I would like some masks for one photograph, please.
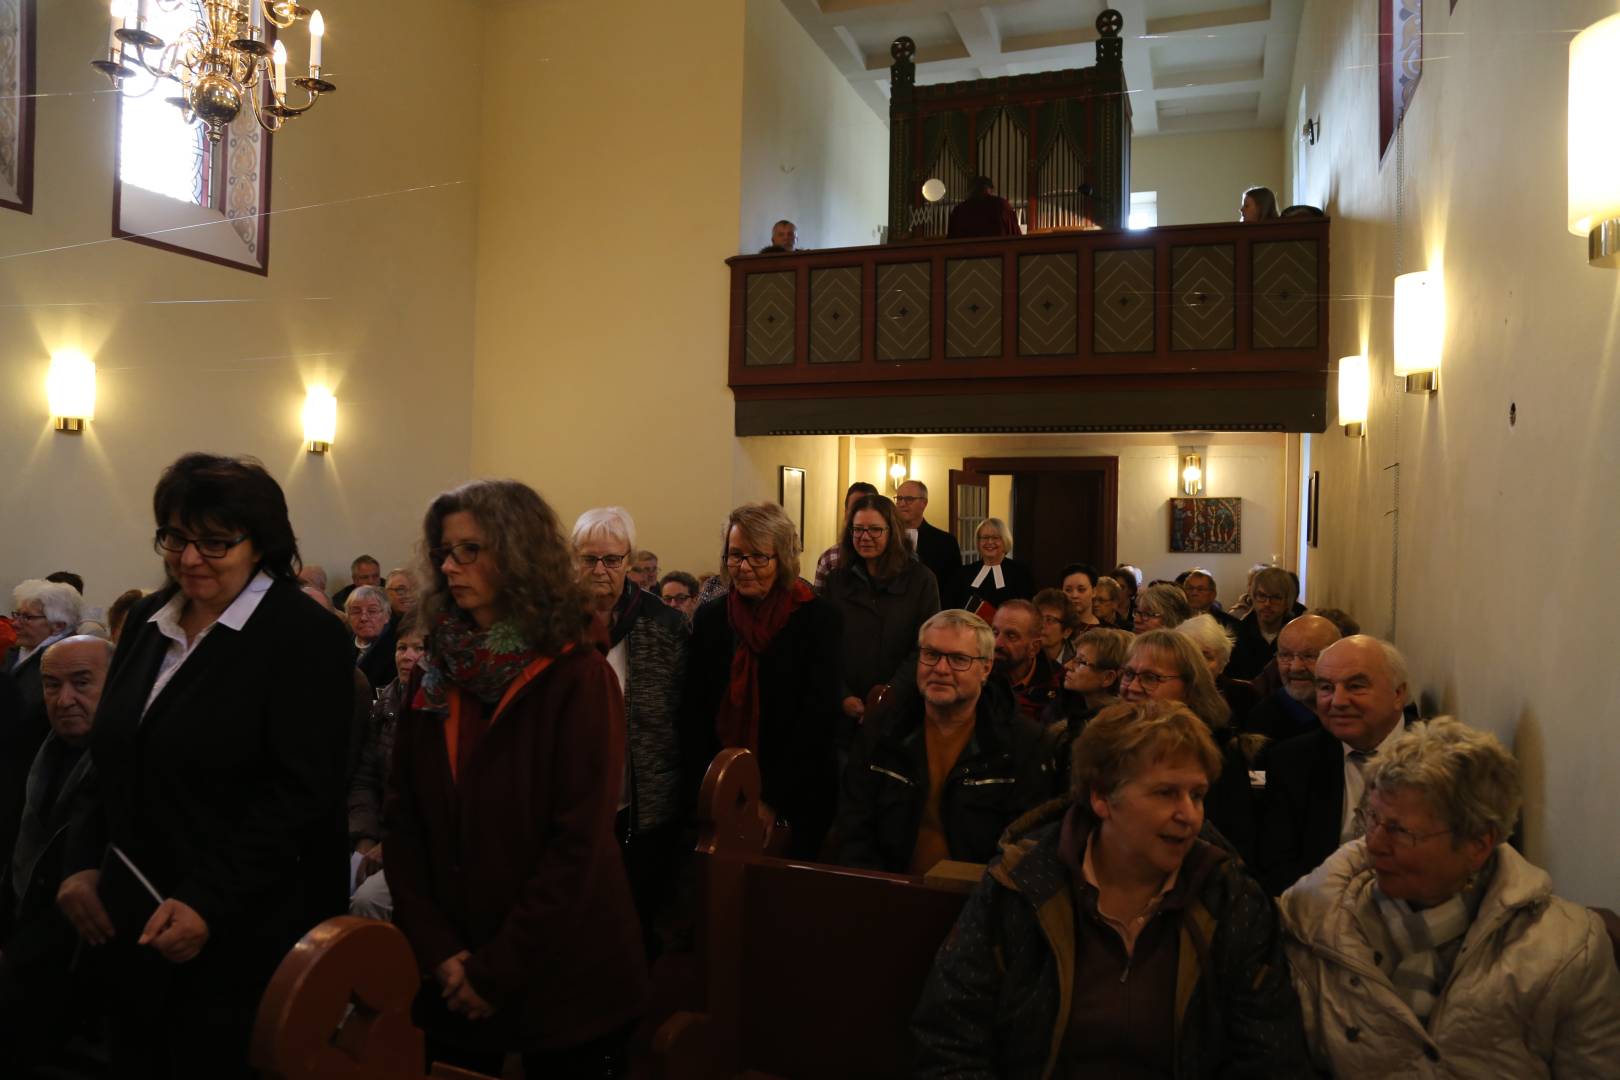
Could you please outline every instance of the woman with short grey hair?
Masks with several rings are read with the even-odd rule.
[[[1504,842],[1515,824],[1522,798],[1518,764],[1496,738],[1446,717],[1414,725],[1368,765],[1366,805],[1357,812],[1366,836],[1351,841],[1280,897],[1292,976],[1303,1007],[1312,1054],[1318,1066],[1340,1076],[1412,1075],[1610,1077],[1620,1061],[1620,975],[1609,939],[1597,914],[1553,895],[1550,877]]]
[[[380,690],[395,679],[394,647],[396,642],[395,626],[388,594],[379,586],[361,585],[351,588],[344,604],[344,612],[352,634],[356,651],[355,665],[365,676],[372,690]]]
[[[1147,587],[1137,597],[1134,618],[1135,632],[1139,634],[1153,629],[1174,629],[1191,617],[1192,613],[1184,593],[1178,586],[1166,583],[1158,583]]]

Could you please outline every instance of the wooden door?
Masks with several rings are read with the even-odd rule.
[[[965,469],[961,470],[951,469],[949,473],[950,498],[949,502],[951,530],[961,550],[964,565],[978,559],[976,536],[979,525],[989,516],[989,490],[988,475]]]
[[[1076,561],[1093,563],[1103,573],[1108,567],[1101,562],[1106,550],[1104,535],[1104,476],[1099,470],[1065,472],[1014,472],[1013,490],[1015,557],[1030,568],[1038,587],[1059,586],[1062,567]]]

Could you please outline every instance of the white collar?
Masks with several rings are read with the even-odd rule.
[[[267,572],[261,570],[243,589],[212,625],[222,625],[239,632],[256,610],[274,580]],[[183,592],[178,591],[169,601],[149,618],[148,622],[158,624],[167,637],[175,637],[178,633],[184,640],[184,634],[180,627],[180,618],[187,599]]]
[[[980,570],[969,587],[978,588],[988,575],[993,577],[995,589],[1006,589],[1002,563],[992,564],[982,564]]]
[[[1406,732],[1406,727],[1404,713],[1403,716],[1374,750],[1370,752],[1369,757],[1376,757],[1385,751],[1392,743],[1396,739]],[[1348,744],[1341,742],[1341,748],[1346,761],[1355,749]]]

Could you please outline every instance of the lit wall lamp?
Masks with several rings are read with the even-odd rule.
[[[888,491],[891,498],[897,494],[899,486],[907,480],[910,474],[910,451],[890,451],[887,455],[887,469]]]
[[[1206,455],[1197,447],[1182,447],[1178,453],[1181,466],[1181,485],[1183,493],[1188,496],[1196,496],[1201,494],[1205,485],[1204,459]]]
[[[1620,116],[1614,107],[1620,91],[1620,15],[1612,15],[1584,29],[1571,41],[1569,64],[1568,137],[1568,212],[1570,233],[1588,238],[1589,265],[1620,269]]]
[[[1338,391],[1338,405],[1339,421],[1348,437],[1364,437],[1370,393],[1368,360],[1364,355],[1342,357],[1339,362]]]
[[[1446,311],[1443,281],[1439,273],[1431,269],[1399,275],[1394,282],[1394,375],[1404,380],[1404,390],[1409,393],[1433,393],[1437,388],[1437,377],[1442,358]]]
[[[334,395],[325,389],[312,388],[307,391],[303,414],[304,438],[309,452],[320,454],[328,452],[334,440],[337,411],[337,403]]]
[[[46,385],[49,407],[57,432],[82,433],[85,424],[94,418],[96,391],[96,368],[94,362],[77,350],[65,350],[53,354],[47,374]]]

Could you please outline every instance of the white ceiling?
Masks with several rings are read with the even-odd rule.
[[[1092,66],[1095,61],[1095,17],[1107,6],[1124,15],[1124,64],[1136,135],[1280,127],[1284,117],[1303,0],[981,0],[781,0],[867,103],[886,120],[888,116],[890,42],[904,34],[916,42],[917,83],[928,84]]]

